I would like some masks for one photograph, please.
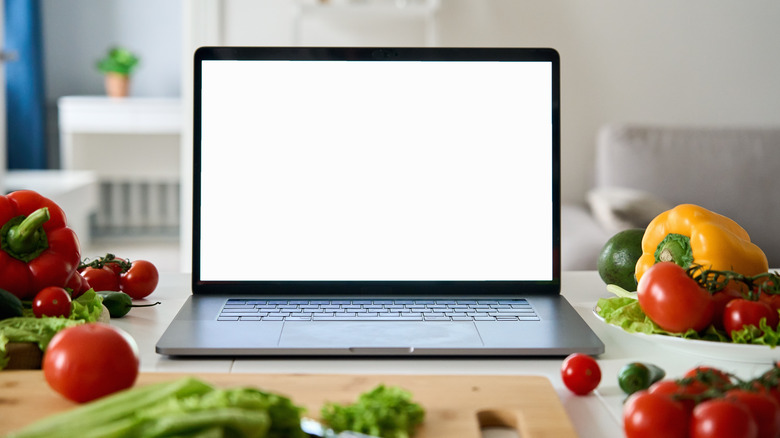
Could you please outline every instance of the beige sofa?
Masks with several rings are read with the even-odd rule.
[[[735,220],[750,234],[751,240],[764,250],[771,268],[780,268],[780,128],[713,128],[625,125],[608,125],[601,129],[597,137],[594,185],[584,205],[562,205],[562,269],[567,270],[596,269],[596,261],[603,243],[620,229],[645,226],[656,214],[681,203],[697,204]]]

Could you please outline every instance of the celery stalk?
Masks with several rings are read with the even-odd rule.
[[[129,429],[135,426],[138,421],[133,415],[137,411],[173,397],[179,398],[211,391],[213,387],[193,378],[183,378],[174,381],[154,384],[129,389],[78,407],[74,409],[45,418],[15,433],[10,434],[7,438],[60,437],[71,437],[78,436],[83,438],[121,436]]]

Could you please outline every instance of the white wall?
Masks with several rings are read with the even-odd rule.
[[[773,0],[557,0],[531,1],[504,0],[442,0],[437,23],[437,44],[444,46],[545,46],[557,48],[562,58],[563,201],[581,201],[592,180],[594,140],[598,127],[607,122],[630,122],[707,125],[780,125],[780,25],[780,2]],[[293,0],[223,0],[217,17],[219,29],[215,44],[283,45],[292,43]],[[363,15],[334,20],[329,34],[321,18],[306,17],[320,33],[319,40],[310,27],[305,42],[327,44],[333,41],[349,44],[411,45],[424,42],[405,24],[371,27],[372,18]]]

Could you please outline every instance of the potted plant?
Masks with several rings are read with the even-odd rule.
[[[107,95],[111,97],[126,97],[129,93],[129,76],[138,63],[140,59],[127,49],[119,47],[114,47],[109,50],[106,56],[97,62],[97,67],[101,72],[105,74],[105,83]]]

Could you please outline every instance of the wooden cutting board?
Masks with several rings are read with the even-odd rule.
[[[577,437],[550,381],[541,376],[473,375],[330,375],[308,374],[234,374],[198,374],[194,376],[213,385],[223,387],[251,386],[285,395],[291,398],[296,405],[307,407],[307,415],[316,418],[323,402],[353,403],[360,393],[367,391],[379,384],[399,386],[412,392],[414,400],[427,409],[424,424],[418,431],[416,438],[476,438],[481,436],[480,427],[502,426],[516,429],[523,438]],[[53,413],[77,407],[49,388],[41,371],[0,371],[0,436]],[[142,373],[135,386],[155,382],[174,380],[188,374],[172,373]]]

